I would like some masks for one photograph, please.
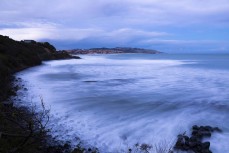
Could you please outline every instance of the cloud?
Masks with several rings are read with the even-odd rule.
[[[42,38],[49,38],[53,36],[53,33],[56,29],[55,24],[49,23],[44,23],[28,22],[30,23],[24,22],[15,22],[14,24],[9,27],[7,26],[0,28],[0,34],[5,35],[12,37],[12,38],[17,40],[30,39],[38,40]],[[9,25],[11,24],[6,24]]]
[[[126,28],[111,30],[106,30],[99,28],[71,28],[65,27],[61,25],[50,23],[30,23],[22,22],[23,23],[18,22],[20,23],[15,23],[16,28],[0,28],[0,33],[4,35],[8,35],[17,40],[30,39],[40,40],[43,39],[50,39],[69,40],[73,40],[78,41],[83,40],[89,38],[104,40],[110,39],[114,40],[123,41],[127,42],[133,39],[140,38],[148,38],[159,37],[163,36],[168,35],[167,33],[163,32],[149,31],[145,31],[137,29]]]
[[[105,19],[105,22],[108,21],[113,24],[112,19],[119,19],[118,23],[128,24],[141,23],[143,24],[148,23],[152,23],[160,25],[163,24],[177,24],[182,21],[185,22],[181,24],[196,23],[203,23],[207,22],[210,23],[216,21],[219,17],[228,18],[229,8],[229,0],[187,0],[183,1],[173,0],[168,1],[168,0],[111,0],[97,0],[96,2],[92,0],[64,0],[66,1],[58,0],[51,0],[47,1],[43,0],[21,0],[15,1],[1,0],[0,9],[1,14],[0,20],[9,20],[9,15],[12,19],[16,20],[27,20],[42,19],[51,21],[60,22],[70,20],[75,20],[79,24],[80,20],[88,20],[94,18],[101,19]],[[94,23],[93,19],[91,23]]]
[[[85,40],[90,44],[94,40],[104,42],[100,44],[104,46],[111,44],[111,42],[119,44],[138,45],[143,46],[151,43],[146,41],[155,40],[150,44],[160,43],[177,45],[186,44],[195,45],[200,43],[196,40],[205,40],[220,41],[229,40],[229,0],[185,0],[181,1],[177,0],[108,0],[48,0],[17,0],[13,1],[5,0],[1,0],[0,7],[0,34],[7,35],[17,40],[26,39],[45,40],[43,39],[66,41],[72,40],[81,42]],[[201,33],[196,31],[204,31]],[[178,42],[174,40],[182,40]],[[189,43],[184,41],[185,40],[189,41]]]

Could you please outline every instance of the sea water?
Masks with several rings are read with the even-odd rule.
[[[208,140],[211,144],[210,148],[215,153],[229,153],[229,55],[194,55],[188,54],[184,55],[166,54],[115,54],[113,55],[83,55],[82,59],[62,60],[45,62],[40,66],[28,69],[16,75],[23,79],[28,89],[28,93],[22,97],[24,104],[32,102],[39,104],[39,98],[42,97],[45,103],[51,110],[51,117],[50,125],[53,135],[59,135],[58,139],[65,140],[70,140],[74,144],[79,138],[83,145],[97,147],[102,153],[113,152],[127,152],[128,148],[134,148],[135,144],[148,144],[155,148],[155,146],[171,147],[175,143],[177,135],[185,132],[190,135],[192,125],[205,125],[216,126],[222,129],[224,133],[213,133],[212,137]],[[152,149],[151,152],[156,151]]]

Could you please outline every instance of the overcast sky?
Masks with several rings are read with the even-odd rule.
[[[85,48],[100,47],[134,47],[149,48],[167,52],[198,52],[229,53],[229,0],[0,0],[0,35],[7,35],[16,40],[29,39],[33,39],[39,41],[48,41],[52,43],[59,49]]]

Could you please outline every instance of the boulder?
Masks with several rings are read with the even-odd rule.
[[[174,147],[174,149],[185,151],[191,151],[195,153],[212,153],[210,149],[210,142],[202,142],[202,139],[206,137],[211,137],[213,131],[214,132],[222,132],[222,130],[217,127],[205,126],[200,126],[194,125],[192,128],[192,133],[190,137],[188,137],[185,133],[181,135],[182,134],[178,135],[177,141]]]

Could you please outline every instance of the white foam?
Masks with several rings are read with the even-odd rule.
[[[203,69],[194,67],[185,67],[182,65],[198,63],[198,61],[172,60],[152,60],[134,59],[130,60],[124,59],[108,59],[101,56],[84,56],[83,60],[69,60],[45,62],[43,66],[31,69],[18,74],[21,77],[26,81],[30,92],[29,99],[33,96],[35,101],[39,101],[38,96],[42,95],[47,105],[51,105],[51,111],[54,117],[50,125],[58,125],[53,128],[55,134],[61,133],[62,137],[59,139],[71,139],[74,143],[76,136],[79,136],[85,143],[99,148],[101,152],[120,152],[137,143],[148,143],[153,145],[167,140],[174,142],[178,134],[189,130],[192,125],[197,124],[201,125],[204,124],[221,127],[225,132],[221,135],[216,133],[211,141],[211,148],[216,153],[229,152],[225,142],[229,141],[228,103],[229,99],[229,71],[223,70]],[[220,139],[222,143],[218,143]]]

